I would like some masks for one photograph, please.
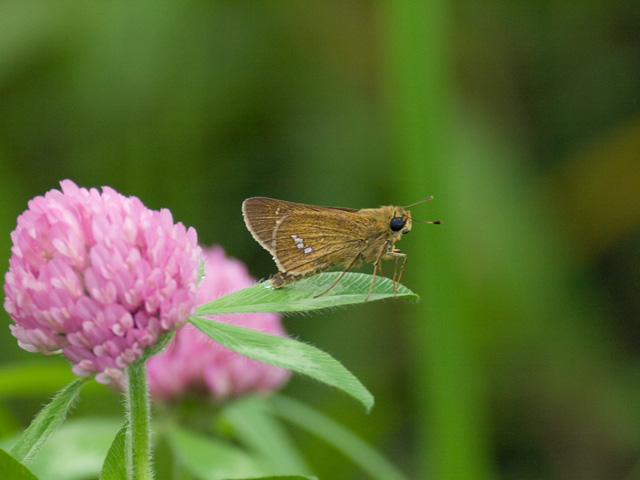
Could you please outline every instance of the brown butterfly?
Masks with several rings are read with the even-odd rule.
[[[344,270],[332,285],[316,297],[323,295],[332,289],[349,269],[355,265],[366,262],[374,264],[374,271],[366,301],[370,295],[374,284],[376,272],[381,269],[381,259],[396,259],[393,281],[395,294],[408,256],[395,248],[395,242],[412,229],[412,219],[408,207],[396,206],[386,206],[368,209],[357,209],[308,205],[261,197],[255,197],[244,200],[242,207],[245,223],[256,241],[272,254],[280,272],[269,280],[277,288],[338,266],[345,266]],[[396,281],[398,260],[403,259]],[[430,201],[434,197],[429,197],[417,203]],[[424,223],[441,223],[437,221]]]

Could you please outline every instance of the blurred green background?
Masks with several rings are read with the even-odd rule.
[[[390,301],[305,316],[286,317],[290,334],[327,351],[343,362],[374,394],[377,404],[369,416],[348,397],[300,377],[293,380],[285,391],[334,418],[378,448],[412,478],[581,479],[640,479],[640,3],[619,0],[446,2],[288,1],[74,1],[2,0],[0,8],[0,253],[7,267],[11,231],[29,199],[55,187],[66,177],[85,187],[108,185],[125,194],[138,196],[151,208],[168,207],[176,220],[195,227],[203,244],[218,244],[246,263],[257,279],[276,272],[269,255],[254,242],[243,224],[240,208],[243,198],[260,195],[307,203],[358,208],[412,203],[432,194],[436,200],[412,208],[415,218],[443,220],[441,228],[417,224],[398,246],[410,256],[402,282],[422,296],[420,304]],[[50,394],[69,380],[44,375],[42,384],[3,389],[0,426],[5,434],[26,424]],[[292,428],[292,434],[321,478],[356,479],[368,478],[323,442]],[[122,410],[118,398],[99,388],[83,394],[76,415]],[[0,359],[5,365],[42,360],[19,349],[7,327],[0,336]]]

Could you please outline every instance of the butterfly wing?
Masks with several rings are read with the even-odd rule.
[[[256,240],[272,254],[280,271],[296,276],[307,276],[327,269],[334,265],[350,262],[359,252],[360,244],[364,242],[366,227],[372,228],[366,220],[357,215],[358,210],[346,208],[314,206],[260,197],[253,197],[243,201],[243,213],[246,225]]]
[[[355,214],[346,212],[337,215],[334,211],[329,209],[324,211],[304,212],[294,212],[283,218],[276,228],[273,246],[273,254],[280,271],[285,272],[293,276],[305,276],[353,261],[359,254],[366,242],[365,232],[367,227],[366,222]]]
[[[261,197],[253,197],[245,200],[242,205],[243,216],[246,226],[256,241],[261,244],[264,248],[273,253],[272,248],[275,230],[278,222],[293,210],[290,202],[282,201]]]
[[[242,205],[243,216],[248,229],[256,241],[262,245],[265,249],[274,254],[273,249],[277,227],[282,220],[291,214],[296,213],[301,214],[326,210],[331,210],[351,212],[357,212],[356,209],[333,207],[322,207],[291,202],[263,197],[253,197],[245,200]]]

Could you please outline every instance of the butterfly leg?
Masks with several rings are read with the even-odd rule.
[[[394,298],[395,298],[397,291],[396,282],[398,263],[399,257],[396,257],[394,267],[394,272],[393,276],[392,281],[394,288]]]
[[[345,269],[333,283],[326,290],[319,294],[313,297],[317,298],[324,295],[330,291],[341,279],[344,275],[344,274],[348,272],[351,267],[355,264],[359,257],[359,255],[356,255],[353,259],[347,266]]]
[[[393,280],[394,290],[394,297],[396,296],[401,277],[407,260],[407,254],[402,254],[398,252],[394,252],[394,256],[396,257]],[[400,271],[396,281],[396,277],[398,262],[401,257],[404,258],[400,268]]]
[[[385,243],[378,256],[374,264],[374,270],[369,290],[367,297],[366,296],[365,302],[368,300],[372,292],[376,276],[376,273],[379,269],[381,273],[381,261],[384,255],[388,248],[388,243],[389,242]]]

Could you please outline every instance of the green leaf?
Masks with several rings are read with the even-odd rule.
[[[326,416],[302,403],[288,397],[280,395],[276,395],[270,399],[276,413],[285,420],[315,435],[334,447],[349,458],[373,479],[382,480],[392,479],[397,480],[408,480],[408,477],[401,472],[383,456],[368,444],[338,423]]]
[[[313,476],[304,476],[296,475],[290,476],[280,476],[258,477],[254,477],[243,480],[317,480],[317,477]]]
[[[236,352],[263,362],[286,368],[296,372],[304,374],[342,390],[362,403],[368,412],[373,405],[374,399],[370,392],[342,364],[326,353],[314,347],[292,339],[264,333],[254,330],[200,317],[190,317],[189,321],[200,330],[219,343]]]
[[[100,476],[100,480],[128,480],[127,469],[127,464],[125,454],[125,440],[128,427],[128,423],[125,422],[116,435],[109,449],[102,468]]]
[[[274,475],[264,476],[273,469],[268,466],[264,466],[260,460],[252,454],[237,447],[214,438],[190,431],[174,425],[171,429],[165,430],[165,436],[174,454],[181,462],[184,468],[196,477],[207,480],[243,479],[248,480],[317,480],[315,476],[297,475]]]
[[[286,428],[280,420],[274,416],[273,411],[268,402],[270,398],[262,395],[251,395],[229,403],[221,412],[221,418],[231,426],[233,434],[233,438],[261,457],[264,463],[272,467],[272,471],[284,475],[307,473],[311,472],[311,468],[307,465],[295,443]]]
[[[317,298],[313,297],[325,291],[339,276],[341,272],[330,272],[316,275],[278,289],[273,288],[270,282],[263,282],[239,291],[234,292],[208,303],[198,306],[197,315],[206,315],[226,313],[255,312],[283,312],[306,311],[365,302],[371,283],[372,275],[357,273],[348,273],[327,293]],[[393,281],[385,277],[376,277],[375,282],[368,301],[374,301],[394,297],[394,286]],[[418,296],[402,285],[398,285],[398,290],[395,296],[409,298],[417,300]]]
[[[83,480],[91,478],[97,478],[104,464],[106,456],[112,442],[122,423],[122,419],[117,417],[86,417],[82,416],[66,420],[55,432],[39,452],[30,465],[31,471],[43,479],[52,480]]]
[[[176,332],[172,330],[164,333],[159,337],[156,343],[150,346],[145,348],[142,354],[137,361],[143,364],[149,359],[154,356],[163,351],[175,336]]]
[[[19,480],[38,480],[36,476],[29,471],[28,469],[9,454],[3,450],[0,450],[0,470],[4,479]]]
[[[165,430],[164,434],[176,458],[180,460],[184,468],[193,475],[199,478],[206,479],[247,478],[258,477],[264,474],[257,459],[247,452],[239,448],[216,439],[193,432],[174,425],[173,428]]]
[[[205,276],[205,263],[203,259],[201,259],[200,262],[198,276],[198,286],[202,280]]]
[[[64,420],[67,414],[71,408],[78,395],[80,390],[92,377],[83,377],[75,380],[58,392],[47,406],[42,409],[22,435],[18,441],[11,450],[11,454],[21,462],[26,463],[34,456],[55,430]]]

